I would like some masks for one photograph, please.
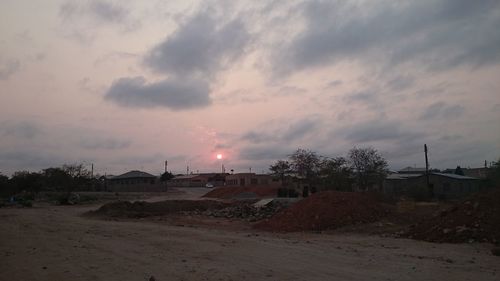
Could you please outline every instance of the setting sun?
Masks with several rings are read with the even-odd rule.
[[[222,158],[222,154],[217,154],[216,158],[217,156],[217,159],[221,160]]]

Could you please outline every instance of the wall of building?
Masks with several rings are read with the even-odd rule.
[[[475,179],[457,179],[449,177],[430,174],[429,179],[430,184],[433,185],[434,194],[434,198],[443,200],[452,199],[457,199],[465,197],[470,194],[475,192],[480,191],[480,181]],[[427,181],[425,176],[413,177],[415,178],[384,180],[384,193],[398,197],[405,196],[421,200],[425,200],[430,199],[429,190],[427,186]]]
[[[264,185],[268,185],[279,184],[279,182],[273,181],[272,177],[268,175],[259,175],[252,173],[238,173],[240,174],[236,174],[228,175],[226,177],[226,186],[241,186]]]
[[[114,192],[159,192],[167,190],[167,185],[154,178],[130,178],[126,179],[109,180],[107,183],[107,190]]]

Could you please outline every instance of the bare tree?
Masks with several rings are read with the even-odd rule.
[[[348,156],[349,159],[348,162],[356,177],[356,182],[358,186],[361,190],[366,190],[371,187],[375,185],[381,186],[381,182],[385,177],[387,173],[387,163],[385,159],[375,149],[370,147],[364,148],[360,148],[354,147],[349,151]]]
[[[320,157],[314,151],[302,149],[298,148],[293,154],[289,156],[290,161],[292,170],[297,176],[305,180],[311,189],[312,192],[315,192],[316,188],[314,185],[319,171]],[[304,187],[303,193],[306,197],[309,191],[308,187]]]
[[[328,188],[332,188],[338,190],[342,190],[347,191],[351,189],[351,169],[348,165],[347,160],[343,157],[336,157],[332,158],[322,158],[320,165],[320,174],[322,178],[323,185]]]
[[[285,184],[285,176],[291,172],[291,166],[289,162],[285,160],[278,160],[275,164],[271,165],[269,169],[274,175],[279,176],[279,177],[281,181],[281,185],[284,186]]]

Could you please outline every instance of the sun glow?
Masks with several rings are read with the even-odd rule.
[[[219,161],[220,160],[222,159],[222,154],[217,154],[216,157]]]

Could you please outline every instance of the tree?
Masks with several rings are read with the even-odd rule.
[[[348,156],[348,162],[350,167],[354,173],[356,177],[356,181],[358,188],[362,190],[366,190],[374,185],[379,185],[381,188],[381,183],[387,174],[388,171],[387,166],[387,162],[375,149],[370,147],[364,148],[360,148],[354,147],[349,151]]]
[[[285,160],[278,160],[275,164],[271,165],[269,169],[275,175],[279,177],[281,181],[281,185],[283,186],[285,182],[285,176],[291,172],[291,166],[289,162]]]
[[[328,187],[332,187],[337,190],[350,190],[351,182],[351,169],[347,164],[347,160],[343,157],[336,157],[334,158],[322,158],[320,165],[320,173],[322,181],[324,186]]]
[[[291,155],[289,157],[292,170],[297,176],[305,180],[311,188],[312,193],[317,189],[313,185],[315,181],[318,174],[319,167],[320,161],[320,157],[316,153],[312,151],[299,148]],[[308,188],[304,185],[304,193],[308,193]]]
[[[42,177],[40,173],[24,171],[19,171],[14,173],[10,181],[12,182],[18,192],[23,191],[27,191],[35,193],[35,194],[39,192],[43,186]]]
[[[58,167],[54,168],[51,168],[53,167],[42,170],[42,172],[45,188],[51,190],[66,190],[69,188],[66,186],[73,184],[71,176],[68,172],[63,169]]]
[[[66,164],[62,166],[62,170],[69,176],[69,182],[65,187],[68,194],[75,190],[80,189],[91,184],[92,182],[92,178],[91,171],[87,170],[84,165],[80,163],[81,164]]]

